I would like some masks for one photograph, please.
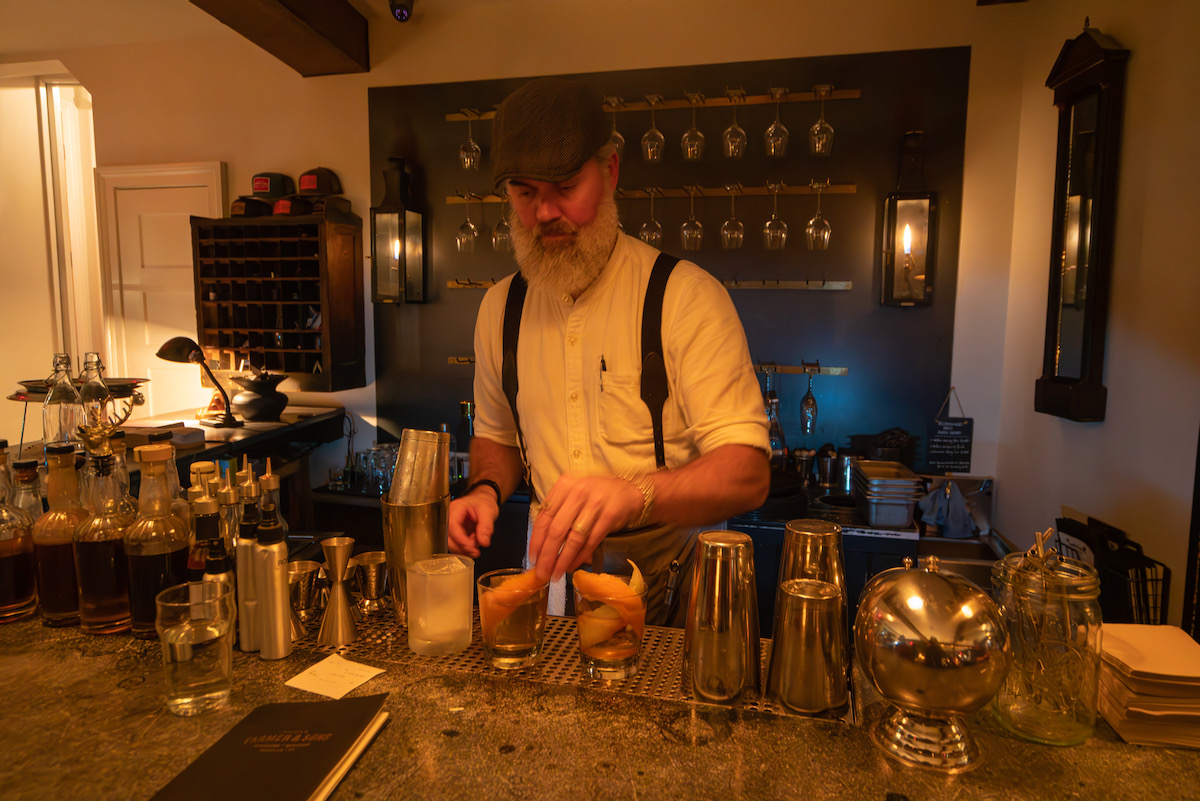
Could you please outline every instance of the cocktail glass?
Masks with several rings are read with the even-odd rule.
[[[488,572],[477,580],[480,623],[484,653],[493,667],[504,669],[518,669],[534,665],[541,657],[544,639],[549,589],[548,583],[537,578],[534,572],[511,568]]]
[[[612,580],[624,583],[624,587],[615,586],[610,590],[585,592],[574,586],[574,597],[582,666],[586,674],[594,678],[610,680],[627,678],[636,674],[645,626],[646,604],[646,587],[636,594],[628,585],[629,576],[614,576]]]
[[[469,557],[456,554],[437,554],[410,564],[407,568],[408,638],[409,649],[420,655],[439,656],[456,654],[466,649],[471,641],[474,561]]]

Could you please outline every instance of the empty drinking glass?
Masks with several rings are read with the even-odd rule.
[[[697,93],[686,93],[692,108],[692,124],[690,129],[684,133],[681,139],[682,154],[685,161],[700,161],[703,157],[705,142],[705,136],[696,126],[696,106],[704,102],[704,95]]]
[[[479,233],[477,228],[470,218],[470,201],[474,196],[469,193],[466,195],[461,195],[467,202],[467,212],[466,219],[459,228],[456,235],[456,245],[459,252],[466,253],[474,252]]]
[[[690,202],[689,218],[681,225],[680,234],[682,248],[686,251],[698,251],[702,249],[703,235],[703,225],[694,218],[694,199],[697,186],[688,187]]]
[[[744,101],[744,92],[739,89],[726,91],[733,108],[733,121],[724,131],[722,137],[722,145],[724,156],[729,159],[739,160],[744,157],[747,141],[746,131],[737,124],[736,104]]]
[[[478,171],[480,168],[481,156],[481,149],[477,142],[473,139],[472,132],[472,120],[468,115],[468,140],[459,148],[459,158],[461,169],[468,171]],[[464,109],[464,113],[470,114],[473,112]]]
[[[654,217],[654,196],[659,190],[653,187],[648,187],[646,190],[650,199],[650,219],[645,223],[641,227],[638,235],[641,240],[654,247],[661,247],[662,235],[663,230],[661,224],[656,221]]]
[[[801,411],[802,433],[808,435],[815,433],[815,429],[818,410],[817,402],[812,391],[812,373],[808,373],[808,390],[802,399],[800,407]],[[809,466],[811,470],[811,462]]]
[[[781,158],[785,156],[789,137],[789,133],[786,127],[780,122],[780,103],[787,93],[787,89],[771,88],[770,93],[775,100],[776,108],[775,120],[766,130],[764,134],[764,144],[767,156],[773,158]]]
[[[814,86],[814,91],[820,100],[820,108],[819,119],[809,128],[809,151],[811,155],[826,157],[831,154],[834,141],[834,129],[824,118],[824,101],[830,94],[833,86],[827,85]]]
[[[722,248],[728,250],[740,249],[743,245],[745,229],[743,223],[736,218],[735,209],[735,196],[741,189],[741,185],[729,185],[725,187],[730,194],[731,209],[729,218],[724,223],[721,228],[721,236]]]
[[[617,150],[618,158],[623,157],[625,146],[625,139],[617,129],[616,122],[616,113],[618,108],[623,105],[623,100],[619,97],[613,96],[604,98],[604,102],[608,105],[611,111],[613,124],[612,129],[611,140]]]
[[[773,210],[771,219],[764,225],[763,232],[764,247],[768,250],[783,250],[787,240],[787,223],[778,217],[778,194],[781,184],[770,185],[773,197]]]
[[[492,246],[495,251],[500,252],[512,252],[511,228],[508,219],[507,197],[502,200],[502,209],[500,219],[494,227],[492,233]]]
[[[655,126],[655,107],[662,99],[660,95],[647,95],[646,99],[650,106],[651,116],[651,128],[644,133],[641,140],[643,158],[645,162],[656,163],[661,161],[665,144],[665,137]]]
[[[815,189],[817,197],[817,209],[815,214],[808,222],[806,226],[806,237],[809,250],[828,250],[831,232],[830,223],[822,217],[820,208],[821,194],[822,190],[828,187],[828,181],[820,182],[813,181],[811,185]]]

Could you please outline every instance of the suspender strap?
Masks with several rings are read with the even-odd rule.
[[[660,470],[666,465],[663,426],[663,410],[669,391],[662,345],[662,309],[667,281],[678,259],[661,252],[653,267],[645,295],[641,329],[642,357],[641,384],[641,397],[650,411],[654,437],[656,465]]]
[[[516,430],[519,450],[532,500],[537,503],[538,497],[532,482],[531,473],[524,443],[517,404],[518,383],[517,360],[517,347],[521,320],[527,289],[527,283],[522,274],[518,271],[513,277],[507,297],[503,322],[502,345],[502,386],[512,413]]]

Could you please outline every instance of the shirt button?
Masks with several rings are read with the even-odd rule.
[[[577,340],[575,336],[570,336],[568,340],[569,345],[573,346],[575,345]]]
[[[561,297],[561,301],[565,304],[571,303],[571,298],[568,294],[563,294]]]
[[[578,459],[581,455],[581,453],[580,449],[575,449],[572,454],[574,458]]]
[[[577,401],[578,397],[577,393],[573,392],[572,392],[569,397],[569,398],[572,402]]]

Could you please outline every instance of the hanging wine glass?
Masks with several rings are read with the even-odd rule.
[[[459,148],[459,158],[461,169],[468,171],[476,171],[480,170],[481,154],[481,148],[473,138],[472,131],[472,117],[475,113],[471,110],[463,109],[463,113],[468,115],[468,140]]]
[[[696,106],[704,102],[704,96],[699,93],[687,93],[687,98],[691,104],[692,118],[691,128],[682,135],[681,142],[682,155],[685,161],[700,161],[703,157],[705,142],[705,136],[696,126]]]
[[[813,375],[811,371],[808,375],[808,390],[802,399],[800,407],[801,412],[802,434],[809,435],[815,433],[818,409],[816,400],[812,390],[812,379]]]
[[[789,133],[786,127],[780,122],[780,105],[783,98],[787,93],[787,89],[771,88],[770,93],[775,100],[776,113],[774,122],[767,128],[764,134],[764,144],[767,156],[773,158],[781,158],[785,156],[789,137]]]
[[[694,216],[694,200],[697,186],[688,187],[690,202],[689,218],[681,225],[680,234],[682,248],[686,251],[698,251],[702,249],[703,235],[703,226]]]
[[[833,86],[827,85],[814,86],[814,91],[820,99],[820,108],[819,119],[809,128],[809,150],[812,155],[824,157],[831,155],[834,142],[834,129],[824,118],[824,106],[825,100],[830,94]]]
[[[733,89],[726,92],[733,109],[733,121],[724,131],[722,137],[722,145],[725,158],[737,160],[744,157],[747,141],[746,131],[738,125],[736,112],[738,103],[744,102],[744,91],[740,89]]]
[[[618,108],[624,104],[622,98],[613,96],[614,97],[605,97],[605,103],[609,105],[612,116],[612,126],[611,141],[616,148],[619,159],[623,157],[625,146],[625,139],[617,129],[616,121]]]
[[[829,184],[828,180],[822,182],[812,181],[811,186],[816,191],[817,199],[817,207],[815,215],[809,220],[806,226],[806,234],[808,250],[828,250],[831,233],[830,223],[824,219],[821,213],[821,193]]]
[[[492,245],[494,251],[507,253],[512,251],[511,227],[508,221],[508,215],[507,196],[502,199],[501,215],[500,219],[494,227],[492,233]]]
[[[464,253],[469,253],[474,252],[479,233],[477,228],[470,218],[470,202],[475,196],[469,193],[460,196],[466,200],[467,210],[466,219],[459,228],[456,235],[456,243],[458,251]]]
[[[745,228],[743,223],[735,217],[735,201],[736,193],[740,191],[741,187],[738,183],[737,185],[727,185],[726,188],[730,194],[731,209],[729,218],[724,222],[721,228],[721,236],[722,248],[726,250],[736,250],[742,247],[744,239]]]
[[[639,231],[639,238],[646,243],[654,247],[660,247],[662,242],[662,236],[663,230],[661,224],[656,221],[654,217],[654,196],[658,189],[649,186],[646,190],[649,196],[650,202],[650,219],[642,225]]]
[[[651,128],[644,133],[641,140],[643,160],[650,163],[656,163],[661,161],[665,144],[665,136],[656,128],[655,119],[655,107],[662,99],[660,95],[647,95],[646,99],[650,106],[651,116]]]
[[[764,247],[768,250],[782,250],[786,246],[788,225],[778,217],[778,192],[783,184],[774,184],[769,187],[773,195],[773,211],[771,219],[764,225],[763,232]]]

